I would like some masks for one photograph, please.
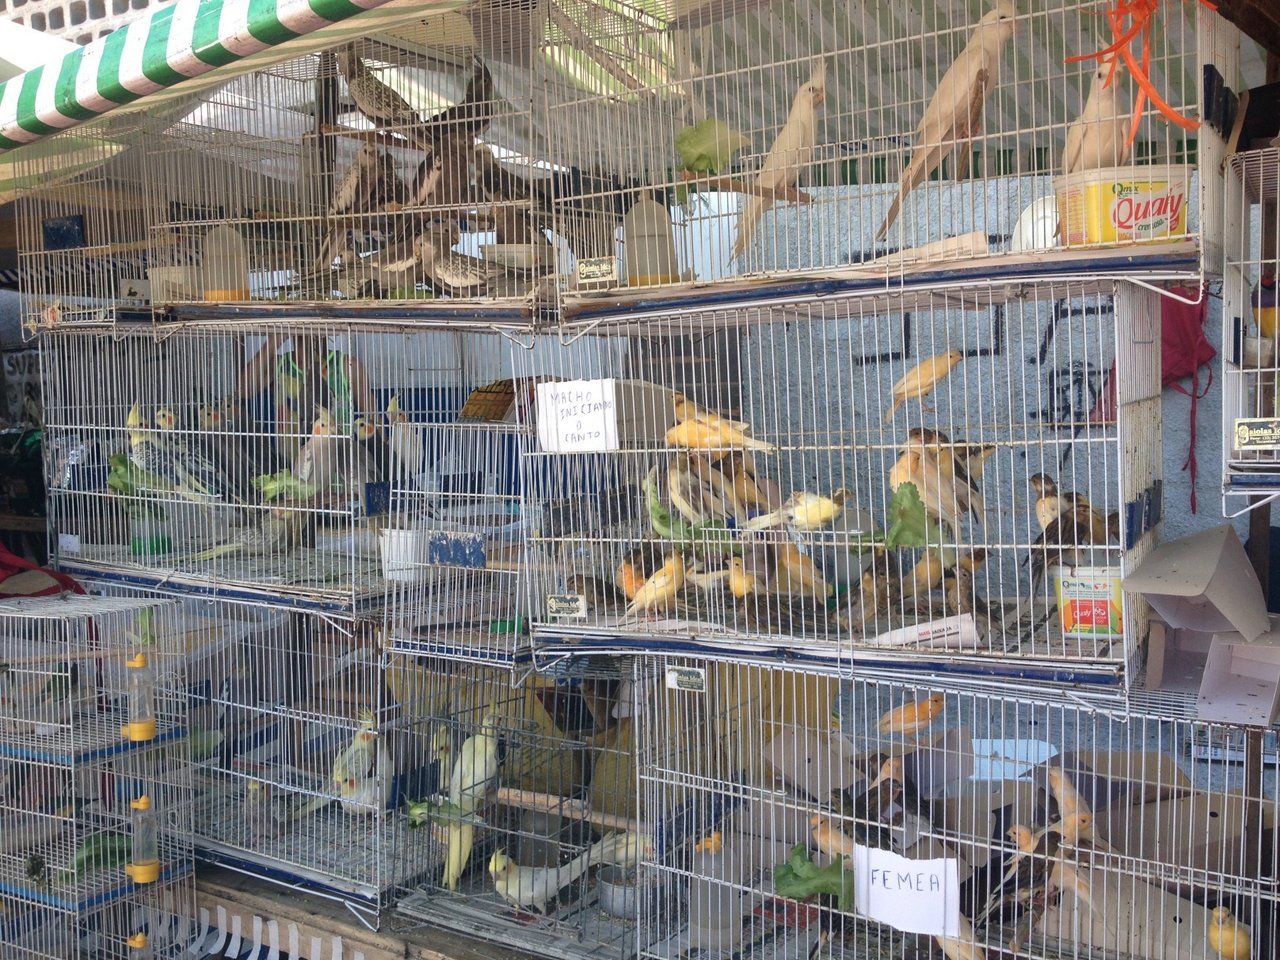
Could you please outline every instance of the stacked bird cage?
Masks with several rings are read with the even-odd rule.
[[[519,451],[514,392],[504,411],[480,409],[469,426],[468,396],[510,371],[512,342],[498,335],[330,322],[230,325],[213,322],[175,327],[147,323],[52,331],[41,340],[47,444],[51,452],[50,505],[56,555],[64,570],[302,608],[360,612],[380,604],[387,590],[384,558],[396,565],[394,530],[423,529],[416,519],[427,512],[460,533],[497,535],[518,522],[510,463]]]
[[[930,956],[937,946],[946,957],[1132,957],[1147,960],[1206,960],[1274,956],[1280,929],[1274,814],[1280,776],[1258,751],[1205,753],[1206,742],[1241,746],[1253,733],[1195,720],[1176,696],[1135,702],[1124,715],[1078,697],[1016,697],[992,690],[957,693],[881,679],[825,680],[797,672],[674,657],[650,657],[638,668],[641,800],[654,826],[655,841],[640,870],[640,956],[666,959],[698,951],[715,957]]]
[[[1273,148],[1235,154],[1231,160],[1224,217],[1223,315],[1225,319],[1223,428],[1224,436],[1224,512],[1231,514],[1247,511],[1250,504],[1270,501],[1280,489],[1280,431],[1276,428],[1277,392],[1280,387],[1280,357],[1276,356],[1280,319],[1280,253],[1263,238],[1275,236],[1278,225],[1277,201],[1280,197],[1280,150]]]
[[[0,821],[0,950],[7,957],[134,957],[146,946],[158,957],[175,957],[188,946],[185,920],[192,915],[191,772],[188,753],[185,665],[174,627],[174,605],[160,601],[71,596],[7,601],[0,610],[0,780],[4,798]]]
[[[1117,5],[1108,17],[1097,2],[938,2],[905,14],[896,4],[877,1],[855,11],[822,0],[805,0],[786,8],[706,2],[593,12],[585,21],[554,3],[540,43],[550,163],[605,172],[556,204],[555,232],[566,239],[576,260],[572,304],[599,288],[641,288],[752,275],[811,274],[855,280],[939,270],[939,261],[983,261],[983,272],[1035,260],[1040,271],[1079,268],[1078,250],[1095,268],[1116,256],[1197,258],[1193,183],[1207,127],[1225,131],[1231,122],[1200,103],[1203,69],[1234,77],[1229,44],[1212,45],[1216,32],[1233,30],[1198,4]],[[589,74],[590,89],[557,73],[558,63],[585,49],[610,53],[612,65]]]
[[[1137,286],[1076,282],[1007,288],[993,283],[884,298],[831,298],[662,315],[594,327],[572,345],[564,380],[538,385],[538,450],[527,457],[527,488],[544,520],[530,540],[535,647],[543,651],[702,648],[754,659],[859,663],[1126,682],[1146,629],[1143,607],[1120,593],[1119,579],[1153,544],[1160,506],[1159,295]]]
[[[509,670],[477,667],[452,658],[404,657],[393,672],[403,701],[414,703],[407,754],[420,794],[404,810],[411,829],[404,858],[422,872],[407,888],[397,908],[404,920],[455,929],[538,955],[559,957],[632,958],[636,949],[635,866],[648,840],[638,813],[630,664],[601,657],[562,664],[557,671],[518,677]]]

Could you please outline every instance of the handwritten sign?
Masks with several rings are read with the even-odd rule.
[[[960,933],[958,861],[954,859],[910,859],[886,850],[856,845],[853,860],[855,879],[855,908],[859,914],[907,932],[933,936],[958,937]]]
[[[614,379],[601,379],[542,383],[536,387],[538,439],[543,450],[550,452],[588,452],[618,450],[617,410]]]

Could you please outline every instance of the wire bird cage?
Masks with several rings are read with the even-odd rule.
[[[797,4],[645,3],[642,15],[552,19],[541,49],[557,53],[594,45],[612,52],[615,70],[586,89],[553,76],[545,85],[548,160],[554,165],[610,171],[617,184],[588,184],[556,205],[555,233],[570,239],[577,269],[575,298],[599,287],[644,287],[756,275],[823,273],[851,277],[936,271],[942,261],[983,260],[985,269],[999,268],[995,255],[1034,256],[1041,270],[1069,269],[1083,248],[1095,268],[1115,256],[1187,255],[1194,263],[1199,226],[1193,198],[1201,138],[1216,139],[1223,123],[1200,108],[1202,65],[1233,77],[1232,53],[1213,49],[1214,34],[1233,29],[1196,4],[1159,3],[1148,28],[1120,44],[1138,69],[1089,56],[1114,43],[1104,3],[1062,0],[1046,3],[944,2],[906,12],[888,1],[850,7],[827,0],[807,0]],[[1137,98],[1139,81],[1164,101],[1164,112]]]
[[[1270,502],[1280,488],[1280,430],[1276,423],[1280,362],[1277,356],[1277,336],[1280,331],[1280,254],[1265,238],[1274,237],[1279,218],[1277,202],[1280,197],[1280,150],[1273,148],[1236,154],[1231,158],[1224,217],[1224,337],[1228,338],[1223,351],[1224,393],[1223,411],[1224,449],[1224,513],[1240,513],[1259,503]]]
[[[1143,609],[1120,593],[1117,579],[1148,551],[1160,516],[1159,295],[1133,285],[1040,284],[1016,294],[990,284],[888,300],[842,298],[652,317],[619,327],[600,326],[565,349],[560,382],[538,385],[538,449],[526,456],[528,496],[539,508],[540,526],[531,536],[528,586],[538,653],[647,648],[731,651],[740,657],[846,664],[848,658],[928,670],[951,668],[1124,682],[1146,629]]]
[[[525,537],[537,511],[527,511],[520,486],[522,460],[534,442],[529,426],[537,378],[506,377],[476,384],[446,415],[396,410],[387,439],[407,468],[392,472],[391,509],[387,531],[383,532],[384,571],[388,581],[387,616],[391,649],[408,653],[458,657],[477,662],[508,666],[527,657],[527,616],[520,601],[519,572],[525,560]],[[497,337],[473,350],[485,377],[498,374],[505,366]]]
[[[562,665],[558,671],[518,677],[509,670],[477,667],[452,658],[402,658],[395,673],[403,702],[414,704],[408,748],[409,766],[422,776],[418,798],[406,808],[407,820],[420,826],[409,834],[408,858],[422,873],[406,890],[397,908],[403,921],[450,928],[539,955],[559,957],[634,957],[636,918],[634,869],[646,840],[637,803],[630,663],[606,658],[589,658]]]
[[[461,423],[474,389],[511,376],[511,352],[525,349],[497,334],[430,332],[422,328],[328,323],[239,326],[212,322],[202,325],[117,325],[104,328],[64,328],[41,338],[47,444],[50,451],[50,511],[58,560],[64,569],[300,608],[360,611],[382,602],[388,587],[382,556],[388,550],[396,567],[394,530],[448,529],[477,538],[492,533],[496,543],[519,523],[512,459],[520,454],[519,424],[485,408],[471,425]],[[492,588],[502,575],[474,570]],[[481,566],[466,557],[457,570]]]
[[[13,958],[132,957],[129,939],[144,936],[158,957],[175,957],[186,948],[186,923],[192,913],[191,774],[186,738],[185,666],[174,629],[174,606],[163,602],[70,596],[53,598],[7,600],[0,604],[0,792],[0,954]]]
[[[1078,698],[1010,696],[995,688],[960,694],[882,679],[835,680],[784,668],[764,668],[656,655],[637,663],[639,782],[655,839],[640,869],[640,957],[860,957],[957,956],[1182,960],[1274,956],[1280,931],[1275,814],[1280,774],[1255,733],[1195,720],[1176,697],[1133,702],[1130,712],[1114,713]],[[913,883],[921,870],[940,877],[958,934],[936,928],[940,919],[902,910],[907,893],[887,891],[894,911],[882,913],[871,871],[896,863],[892,883]]]

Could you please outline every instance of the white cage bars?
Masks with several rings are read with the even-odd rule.
[[[382,601],[386,588],[382,554],[390,516],[408,530],[410,508],[451,522],[455,531],[484,533],[515,496],[508,459],[519,452],[515,428],[492,426],[483,410],[474,429],[453,427],[473,389],[510,375],[509,340],[498,336],[331,323],[321,324],[130,326],[52,330],[42,339],[52,523],[58,560],[65,568],[301,607],[350,610]],[[473,514],[450,508],[468,495],[491,509]]]
[[[1135,960],[1205,960],[1274,957],[1280,932],[1275,812],[1280,780],[1271,754],[1262,751],[1262,734],[1189,720],[1180,702],[1151,702],[1126,712],[1097,711],[1086,702],[974,693],[960,695],[880,680],[835,681],[785,670],[655,656],[644,659],[638,673],[641,793],[654,830],[653,855],[641,865],[641,957],[924,957],[941,948],[947,957],[1128,958]],[[888,850],[911,859],[954,859],[963,934],[943,944],[854,913],[858,877],[849,859],[857,846]],[[1252,938],[1252,951],[1218,952],[1231,933]]]
[[[890,273],[936,269],[939,261],[1035,253],[1041,270],[1054,270],[1054,250],[1115,245],[1158,240],[1174,247],[1199,235],[1193,179],[1200,136],[1202,64],[1235,81],[1231,50],[1214,50],[1213,34],[1235,29],[1192,3],[1155,4],[1148,40],[1132,39],[1135,62],[1150,54],[1145,76],[1169,110],[1143,109],[1129,140],[1138,82],[1123,60],[1110,83],[1110,61],[1066,61],[1112,46],[1107,3],[1060,0],[1044,3],[945,1],[907,10],[880,0],[852,7],[827,0],[790,4],[644,3],[627,15],[600,15],[589,2],[570,5],[583,16],[553,18],[541,48],[551,57],[595,47],[612,53],[614,67],[587,88],[552,75],[546,85],[547,160],[558,166],[607,171],[620,180],[613,188],[590,182],[557,204],[556,234],[570,238],[581,288],[656,285],[755,274],[803,273],[857,265],[883,256]]]
[[[131,957],[128,939],[143,934],[159,957],[173,957],[186,947],[184,921],[192,914],[191,773],[188,753],[185,666],[174,628],[174,605],[158,601],[67,596],[0,602],[0,788],[4,795],[0,826],[0,953],[13,958]]]
[[[519,299],[529,294],[540,277],[555,271],[557,252],[533,221],[530,160],[502,144],[524,144],[530,136],[530,86],[509,82],[501,95],[484,61],[441,35],[435,48],[422,45],[429,31],[419,24],[394,34],[381,34],[242,76],[198,98],[167,105],[128,133],[129,151],[116,157],[111,123],[92,124],[85,138],[109,142],[93,154],[99,166],[51,189],[41,181],[62,170],[62,159],[38,156],[23,164],[28,190],[24,204],[23,268],[33,324],[51,307],[72,318],[82,312],[114,315],[116,305],[341,300]],[[89,289],[69,266],[74,263],[94,280]]]
[[[417,823],[406,857],[421,873],[398,904],[400,919],[455,929],[533,954],[555,957],[629,958],[635,955],[634,869],[644,842],[638,811],[629,662],[589,657],[553,674],[517,675],[508,670],[482,668],[449,659],[402,658],[394,675],[404,701],[414,704],[407,757],[423,792],[406,810],[410,823]]]
[[[920,668],[1013,669],[1042,677],[1122,680],[1146,630],[1140,605],[1121,597],[1114,578],[1141,557],[1154,539],[1160,501],[1159,295],[1130,284],[1111,289],[1045,284],[1009,292],[989,285],[896,300],[840,299],[661,317],[576,340],[563,354],[565,382],[540,386],[539,434],[553,444],[527,456],[527,494],[539,509],[528,580],[538,650],[677,648],[690,642],[743,656],[879,661]],[[559,428],[593,388],[614,405],[607,428],[616,431],[616,451],[604,443]]]
[[[1249,505],[1270,501],[1280,489],[1280,430],[1276,422],[1280,361],[1277,357],[1277,337],[1280,333],[1280,259],[1272,241],[1268,248],[1266,237],[1274,238],[1280,225],[1280,150],[1273,148],[1237,154],[1231,158],[1225,205],[1223,299],[1225,344],[1221,355],[1224,378],[1223,410],[1224,512],[1235,513],[1249,509]]]

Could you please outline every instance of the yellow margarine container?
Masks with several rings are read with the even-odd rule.
[[[1061,232],[1065,246],[1101,245],[1147,241],[1186,235],[1192,166],[1186,165],[1153,165],[1149,166],[1105,168],[1085,171],[1057,178],[1055,182]]]
[[[1121,572],[1117,567],[1055,567],[1050,571],[1054,581],[1059,616],[1064,636],[1078,638],[1120,638],[1123,634]]]

